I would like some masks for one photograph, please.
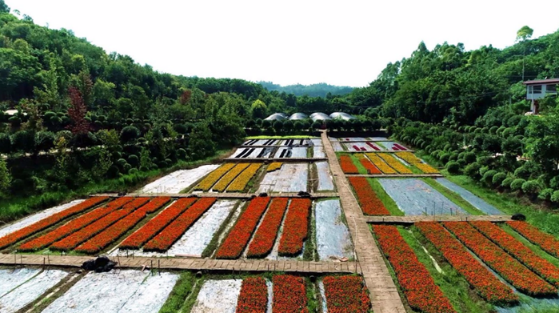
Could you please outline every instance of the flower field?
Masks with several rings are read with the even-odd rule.
[[[360,162],[364,167],[367,171],[368,174],[381,174],[381,171],[368,159],[363,155],[359,155],[358,157]]]
[[[274,198],[271,203],[269,208],[265,215],[261,224],[257,230],[252,241],[251,242],[247,253],[247,257],[252,257],[257,258],[266,256],[272,249],[285,212],[288,204],[288,198]]]
[[[242,313],[265,312],[267,308],[267,296],[268,298],[266,282],[263,277],[250,277],[243,280],[239,297],[237,303],[236,313]]]
[[[440,172],[439,171],[431,166],[427,164],[422,162],[422,160],[415,156],[413,153],[409,152],[397,152],[396,155],[407,162],[408,163],[416,167],[422,171],[424,173],[432,174],[436,174]]]
[[[472,226],[466,222],[444,222],[443,225],[454,234],[467,247],[471,250],[483,261],[503,278],[520,291],[530,295],[536,296],[553,295],[557,294],[558,290],[524,266],[511,256],[480,233]]]
[[[244,170],[249,166],[249,163],[240,163],[236,165],[223,176],[211,189],[218,192],[223,192],[232,181]]]
[[[205,177],[194,189],[196,190],[207,191],[225,174],[237,164],[233,163],[225,163]]]
[[[108,197],[92,197],[83,202],[82,202],[63,211],[47,217],[35,223],[0,238],[0,248],[4,248],[43,230],[56,224],[65,219],[85,211],[108,199]]]
[[[228,186],[227,191],[234,192],[240,192],[244,190],[251,179],[252,179],[259,169],[261,165],[260,163],[252,163]]]
[[[307,299],[304,278],[290,275],[276,275],[272,278],[273,286],[273,301],[272,308],[273,312],[308,312],[307,307]]]
[[[391,215],[389,211],[385,207],[383,203],[377,196],[371,187],[369,183],[365,177],[347,177],[353,187],[361,207],[365,215]]]
[[[417,258],[413,251],[399,233],[396,226],[382,225],[372,225],[373,231],[383,252],[387,258],[395,272],[398,281],[403,291],[410,306],[414,309],[424,312],[432,312],[436,313],[449,312],[456,312],[451,304],[436,284],[425,267]]]
[[[469,222],[472,225],[489,239],[513,256],[527,267],[552,284],[558,287],[559,275],[559,269],[551,263],[535,254],[533,251],[498,226],[490,222],[479,221]]]
[[[402,174],[411,174],[412,172],[410,169],[405,166],[392,155],[393,154],[387,153],[378,153],[377,155],[381,158],[389,165],[398,172]]]
[[[350,156],[346,155],[341,155],[339,158],[340,165],[344,173],[349,174],[355,174],[359,173],[357,168],[354,164]]]
[[[270,172],[275,171],[281,168],[282,166],[282,162],[271,162],[267,167],[267,172]]]
[[[474,258],[460,242],[455,239],[442,225],[436,222],[423,222],[414,224],[418,229],[443,255],[448,262],[463,276],[482,298],[491,303],[500,304],[514,303],[518,301],[518,297],[514,294],[512,289],[507,286],[503,283]]]
[[[398,172],[390,166],[382,159],[375,153],[367,153],[366,155],[371,161],[382,173],[387,174],[394,174]]]
[[[506,223],[528,240],[542,248],[545,251],[558,259],[559,253],[559,241],[553,236],[542,232],[535,227],[525,222],[517,221],[510,221]]]
[[[284,224],[284,230],[280,240],[279,251],[279,255],[286,256],[295,256],[301,253],[303,249],[303,243],[307,237],[308,233],[309,217],[311,205],[311,199],[301,199],[292,199],[288,211]]]
[[[363,285],[361,277],[355,276],[326,276],[323,280],[325,291],[326,305],[328,312],[334,313],[351,312],[367,312],[370,306],[370,300],[367,292],[367,288]]]

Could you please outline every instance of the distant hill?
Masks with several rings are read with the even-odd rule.
[[[309,85],[305,85],[297,84],[293,85],[283,86],[278,85],[271,82],[264,82],[262,81],[257,83],[271,91],[285,92],[289,94],[293,94],[299,96],[307,95],[311,97],[325,97],[329,92],[333,95],[342,95],[349,94],[353,89],[353,87],[341,86],[335,86],[324,83],[320,83]]]

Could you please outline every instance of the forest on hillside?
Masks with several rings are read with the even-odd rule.
[[[284,86],[279,85],[272,82],[268,82],[260,81],[258,83],[270,91],[284,92],[288,94],[293,94],[296,96],[302,96],[306,95],[312,97],[326,97],[349,94],[353,89],[353,87],[341,86],[335,86],[324,83],[320,83],[308,85],[297,84]]]

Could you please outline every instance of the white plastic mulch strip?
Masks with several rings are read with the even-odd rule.
[[[320,293],[321,297],[322,312],[325,313],[329,312],[328,311],[324,285],[322,278],[318,283]]]
[[[273,295],[273,286],[272,282],[267,279],[266,281],[267,289],[267,295],[268,293],[267,302],[267,313],[272,313]]]
[[[382,145],[388,150],[397,151],[406,151],[404,150],[399,149],[393,145],[398,144],[404,148],[407,149],[409,149],[405,147],[405,146],[396,142],[390,141],[382,141],[384,142],[379,142],[377,146]]]
[[[375,149],[368,145],[364,142],[349,142],[343,144],[346,146],[348,151],[375,151]],[[353,147],[355,146],[360,150],[357,150]]]
[[[330,191],[334,190],[334,186],[331,174],[330,174],[328,162],[324,161],[326,162],[315,162],[316,166],[318,175],[318,178],[317,191]]]
[[[271,148],[266,148],[262,149],[264,150],[262,155],[259,157],[264,158],[268,158],[272,157],[272,152],[274,151],[275,147],[269,147]]]
[[[250,149],[250,147],[247,147],[243,148],[237,148],[236,151],[228,158],[238,158],[240,154],[242,154],[246,149]]]
[[[342,221],[342,211],[339,199],[326,200],[315,202],[315,220],[317,244],[317,250],[320,260],[325,261],[345,257],[349,258],[353,256],[353,252],[351,240],[348,228]]]
[[[263,145],[270,140],[268,139],[262,139],[264,140],[259,140],[255,143],[252,145],[256,146]]]
[[[344,151],[344,150],[340,142],[336,141],[331,141],[332,146],[335,152]]]
[[[369,137],[369,140],[374,141],[386,141],[389,139],[386,137]]]
[[[366,138],[362,137],[344,137],[339,140],[343,141],[366,141]]]
[[[235,313],[238,299],[241,290],[242,280],[206,280],[203,284],[200,290],[195,303],[190,313],[198,313],[196,312],[205,313]]]
[[[323,149],[323,146],[314,146],[313,149],[313,157],[316,158],[322,158],[326,157],[325,153]]]
[[[316,138],[312,138],[314,139],[310,139],[314,147],[315,146],[320,146],[324,145],[322,143],[322,139]]]
[[[462,214],[466,215],[470,214],[460,208],[443,195],[420,179],[407,178],[403,179],[391,179],[383,178],[378,180],[386,192],[395,202],[400,210],[407,215],[433,215],[456,214]]]
[[[291,154],[290,158],[306,158],[307,156],[307,147],[294,147],[288,150],[291,150]]]
[[[38,298],[68,275],[67,272],[59,270],[50,270],[42,272],[10,292],[0,297],[0,312],[7,313],[15,312]]]
[[[0,270],[0,297],[4,296],[8,292],[22,284],[36,275],[41,271],[39,269],[25,268],[19,269],[6,269]]]
[[[54,301],[43,311],[44,313],[85,312],[159,312],[178,279],[178,275],[169,273],[163,273],[152,275],[148,272],[129,270],[113,271],[106,273],[98,273],[90,272],[80,280],[59,298]]]
[[[264,148],[255,148],[253,152],[249,154],[246,158],[257,158],[259,154],[260,154],[263,149]]]
[[[469,191],[453,183],[445,178],[436,178],[436,181],[448,189],[458,194],[477,209],[490,215],[499,215],[503,213],[495,207],[489,204]]]
[[[401,163],[406,166],[410,166],[407,162],[402,159],[395,154],[393,154],[393,157],[399,161]]]
[[[278,170],[266,173],[259,186],[258,192],[294,192],[305,191],[307,190],[308,168],[308,164],[292,164],[286,163]]]
[[[85,200],[81,199],[79,200],[75,200],[68,203],[47,209],[27,217],[19,221],[1,228],[0,229],[0,238],[6,235],[14,232],[37,222],[45,218],[62,211],[68,208],[78,204]]]
[[[197,181],[219,167],[219,165],[204,165],[193,169],[176,171],[157,180],[147,185],[137,192],[144,193],[178,193],[192,185]]]

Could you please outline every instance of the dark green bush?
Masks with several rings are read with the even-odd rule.
[[[515,179],[511,182],[510,187],[511,190],[516,191],[521,189],[523,184],[527,181],[525,180],[520,178],[516,178],[518,179]]]
[[[466,152],[464,155],[464,159],[468,164],[472,163],[476,161],[476,154],[472,152]]]
[[[554,191],[552,188],[546,188],[539,192],[538,197],[541,200],[550,200],[551,197]]]
[[[501,186],[505,188],[510,188],[511,183],[516,179],[513,177],[507,177],[502,181]]]
[[[494,175],[498,174],[496,170],[487,170],[482,174],[482,178],[481,181],[488,185],[491,185],[493,180]]]
[[[530,180],[525,182],[524,182],[521,188],[524,193],[532,195],[538,194],[541,188],[541,186],[537,180]]]
[[[472,178],[478,179],[480,176],[479,171],[481,167],[481,165],[476,162],[469,164],[465,167],[464,172],[466,175]]]
[[[447,169],[450,174],[459,174],[460,172],[460,168],[461,168],[459,164],[458,163],[454,161],[451,161],[447,163],[446,166]]]
[[[500,186],[504,180],[505,180],[507,176],[506,174],[502,172],[497,172],[492,178],[492,184],[495,186]]]

